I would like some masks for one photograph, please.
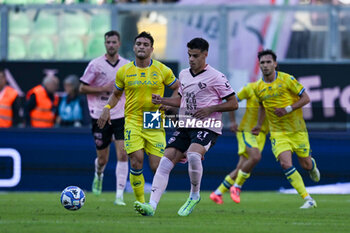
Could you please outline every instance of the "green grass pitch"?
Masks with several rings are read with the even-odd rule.
[[[288,195],[275,192],[243,192],[241,196],[241,203],[237,204],[230,200],[229,194],[224,195],[224,205],[217,205],[209,199],[209,192],[201,192],[201,201],[189,217],[178,217],[177,212],[188,196],[188,192],[168,192],[163,195],[155,215],[151,217],[146,217],[136,214],[133,209],[134,197],[132,193],[126,193],[124,197],[127,205],[122,207],[113,205],[115,193],[107,192],[98,197],[86,192],[86,202],[82,209],[75,211],[69,211],[60,206],[60,192],[2,192],[0,196],[0,232],[33,232],[37,233],[46,232],[75,232],[158,233],[204,233],[208,232],[213,233],[231,232],[246,233],[265,232],[269,233],[276,232],[280,233],[293,232],[314,232],[321,233],[350,232],[350,195],[313,195],[319,208],[303,210],[298,208],[304,203],[298,195]]]

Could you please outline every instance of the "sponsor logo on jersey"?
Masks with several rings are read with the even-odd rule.
[[[153,79],[157,79],[158,77],[158,73],[155,71],[154,70],[151,74],[151,76]]]
[[[129,86],[140,85],[153,86],[158,85],[158,81],[148,81],[144,80],[146,81],[142,81],[136,80],[138,81],[129,81],[128,84]]]
[[[136,77],[138,75],[136,74],[131,74],[129,75],[125,76],[127,77]]]

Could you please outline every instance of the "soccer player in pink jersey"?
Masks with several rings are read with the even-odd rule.
[[[101,130],[97,124],[97,120],[108,100],[110,93],[112,93],[114,86],[114,82],[118,69],[130,61],[118,55],[118,50],[120,46],[120,34],[116,31],[110,31],[104,34],[105,42],[106,54],[92,60],[88,65],[83,75],[80,79],[81,83],[79,92],[87,94],[88,103],[90,115],[92,119],[92,130],[97,152],[97,157],[95,161],[95,174],[92,186],[92,190],[95,195],[101,195],[102,189],[103,173],[109,158],[110,144],[114,138],[117,156],[116,175],[116,199],[114,203],[117,205],[125,205],[123,198],[123,194],[126,184],[128,173],[128,158],[124,148],[124,114],[125,96],[123,95],[117,106],[111,110],[111,124],[106,124]]]
[[[149,203],[143,203],[136,201],[133,208],[142,215],[149,216],[153,216],[162,194],[165,190],[169,179],[169,175],[175,164],[184,159],[186,151],[188,166],[188,170],[191,183],[191,189],[189,197],[186,202],[178,211],[178,215],[183,216],[188,216],[192,211],[195,206],[200,200],[200,187],[203,170],[202,163],[205,154],[215,143],[217,136],[221,134],[222,126],[221,118],[222,112],[235,110],[239,107],[234,92],[225,76],[206,63],[206,58],[208,54],[209,45],[207,41],[201,38],[194,38],[187,44],[190,67],[181,71],[179,77],[180,82],[179,97],[162,98],[158,95],[153,94],[152,99],[153,103],[177,107],[180,107],[180,114],[178,123],[179,127],[169,140],[164,155],[161,160],[153,180],[152,186],[152,190]],[[222,101],[226,98],[226,102]]]

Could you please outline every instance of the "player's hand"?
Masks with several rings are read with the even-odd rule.
[[[161,104],[162,97],[160,95],[156,94],[152,94],[152,103],[157,105]]]
[[[238,125],[237,124],[232,122],[232,124],[231,122],[229,127],[230,131],[235,132],[239,131],[238,130]]]
[[[168,111],[170,108],[170,106],[165,105],[161,105],[159,108],[159,110]]]
[[[204,108],[200,109],[193,114],[193,117],[200,119],[203,119],[209,116],[212,112],[210,108],[208,107],[206,108]]]
[[[101,115],[97,121],[97,124],[100,129],[104,128],[104,127],[107,121],[111,126],[110,114],[110,110],[107,108],[103,108],[102,114]]]
[[[275,115],[279,116],[280,117],[281,117],[287,114],[287,112],[285,108],[275,108],[275,112],[274,110]]]
[[[252,128],[251,132],[253,133],[251,134],[258,136],[261,130],[261,127],[259,126],[254,126],[256,127]]]

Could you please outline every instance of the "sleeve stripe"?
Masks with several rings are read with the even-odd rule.
[[[302,88],[298,95],[301,96],[301,95],[305,90],[305,88]]]
[[[175,78],[173,82],[172,82],[168,85],[167,86],[169,87],[175,83],[177,79]]]
[[[125,89],[118,87],[115,83],[115,86],[118,90],[123,91]]]
[[[232,92],[232,93],[222,98],[223,99],[225,99],[233,95],[235,95],[235,92]]]

